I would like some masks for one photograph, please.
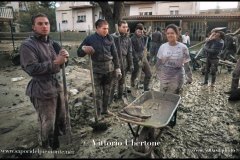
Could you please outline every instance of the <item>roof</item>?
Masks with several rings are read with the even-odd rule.
[[[192,15],[194,14],[188,15],[151,15],[139,16],[141,15],[127,16],[123,17],[124,20],[156,20],[175,19],[179,18],[184,19],[205,19],[203,18],[212,19],[235,19],[240,18],[240,13],[233,13],[217,14],[211,14],[207,13],[209,14],[198,14]]]
[[[89,5],[83,5],[79,6],[70,6],[68,7],[74,9],[85,8],[93,8],[95,6]]]

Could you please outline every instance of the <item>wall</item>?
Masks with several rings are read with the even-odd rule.
[[[179,14],[195,14],[199,11],[195,10],[198,8],[198,3],[200,2],[168,2],[170,3],[164,2],[158,2],[156,3],[157,7],[157,13],[155,14],[160,15],[170,15],[170,9],[169,11],[170,6],[179,6]]]
[[[93,18],[92,8],[85,8],[80,10],[73,10],[73,30],[80,31],[88,31],[89,29],[92,30],[93,28],[92,23],[93,25],[93,21],[92,16]],[[83,22],[77,23],[77,19],[78,15],[86,15],[86,22]]]
[[[74,32],[62,32],[61,35],[62,41],[79,41],[79,42],[83,40],[87,35],[86,33]],[[13,36],[14,34],[14,39],[17,40],[21,40],[25,39],[30,36],[32,32],[24,32],[20,33],[14,33]],[[7,32],[0,32],[0,40],[11,40],[11,33]],[[51,32],[50,35],[51,38],[58,41],[60,40],[60,33],[58,32]]]
[[[152,8],[151,12],[152,10],[152,15],[156,15],[156,11],[155,4],[140,4],[136,5],[131,5],[130,8],[130,13],[129,11],[130,16],[137,15],[139,15],[140,9],[141,8]]]

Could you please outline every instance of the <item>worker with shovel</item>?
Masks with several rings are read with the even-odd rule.
[[[140,75],[142,70],[145,74],[144,81],[144,91],[150,91],[149,86],[152,75],[150,68],[149,62],[144,54],[145,42],[146,44],[143,34],[143,28],[144,30],[143,24],[137,24],[134,35],[131,38],[133,51],[133,55],[134,71],[132,72],[131,79],[131,86],[134,87],[136,86],[135,81],[139,73]],[[137,80],[140,81],[140,79]]]
[[[96,102],[97,116],[104,115],[111,115],[112,113],[108,111],[109,100],[111,89],[111,85],[113,78],[114,74],[116,74],[116,78],[117,77],[121,78],[122,74],[120,69],[119,60],[116,48],[113,37],[112,36],[108,34],[109,25],[107,21],[102,19],[100,19],[95,22],[96,32],[93,34],[84,39],[84,40],[79,47],[77,51],[78,56],[83,57],[87,54],[91,55],[92,65],[93,72],[94,86],[96,93]]]
[[[112,35],[114,38],[115,43],[118,53],[119,60],[121,68],[122,74],[122,78],[117,81],[118,83],[115,83],[116,81],[113,81],[112,86],[111,97],[111,101],[113,98],[116,85],[118,90],[117,99],[122,101],[123,103],[127,103],[126,100],[123,99],[123,93],[125,89],[125,96],[126,94],[127,96],[126,87],[126,83],[125,78],[128,70],[129,71],[132,73],[134,68],[133,64],[132,51],[132,45],[131,40],[128,36],[128,23],[125,21],[121,21],[123,20],[119,21],[117,26],[116,28],[116,32],[113,34]]]
[[[32,77],[31,81],[27,84],[26,94],[28,95],[36,110],[38,115],[39,126],[40,132],[39,136],[40,140],[40,144],[43,149],[55,149],[59,148],[59,143],[58,136],[66,134],[67,124],[66,118],[67,118],[64,95],[63,90],[63,86],[61,80],[61,75],[60,70],[62,65],[66,62],[69,55],[66,50],[61,48],[57,43],[50,39],[49,35],[50,29],[50,25],[48,17],[44,14],[39,14],[32,17],[32,23],[33,35],[28,38],[21,44],[20,49],[20,60],[23,70],[27,73]],[[56,52],[54,45],[58,45],[60,49]]]

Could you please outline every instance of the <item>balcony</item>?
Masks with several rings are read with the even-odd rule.
[[[4,21],[11,20],[14,18],[13,15],[13,9],[8,7],[0,7],[0,21]]]

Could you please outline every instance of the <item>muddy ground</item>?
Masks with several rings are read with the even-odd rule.
[[[162,128],[162,135],[156,140],[161,144],[154,149],[155,158],[240,158],[240,102],[228,102],[228,96],[223,93],[230,87],[231,75],[224,68],[217,76],[217,82],[215,88],[199,85],[203,78],[199,70],[193,72],[194,83],[184,86],[181,103],[178,110],[176,126],[172,128],[167,126]],[[66,69],[66,73],[69,95],[69,103],[71,119],[72,133],[72,144],[67,143],[67,137],[60,137],[61,145],[59,149],[62,152],[54,155],[58,158],[140,158],[131,152],[131,141],[133,137],[127,124],[114,116],[105,119],[110,125],[108,130],[100,132],[94,132],[89,124],[93,121],[93,114],[94,112],[90,74],[88,64],[88,58],[76,58],[76,50],[78,42],[65,42],[62,44],[70,46],[70,61],[69,65]],[[25,94],[26,85],[31,78],[18,66],[13,66],[6,53],[1,53],[0,56],[0,144],[0,157],[5,158],[28,157],[35,158],[39,157],[37,153],[25,153],[28,151],[36,150],[39,148],[37,140],[38,130],[37,115],[29,99]],[[114,102],[109,109],[115,114],[123,108],[122,102]],[[152,79],[153,89],[159,91],[159,81]],[[10,79],[16,77],[25,77],[21,80],[14,82]],[[0,45],[5,47],[10,45],[5,42],[1,42]],[[73,89],[77,89],[78,94],[69,91]],[[130,97],[130,102],[135,98]],[[25,152],[22,156],[19,152]],[[130,75],[127,76],[129,81]],[[154,131],[159,131],[159,128]]]

